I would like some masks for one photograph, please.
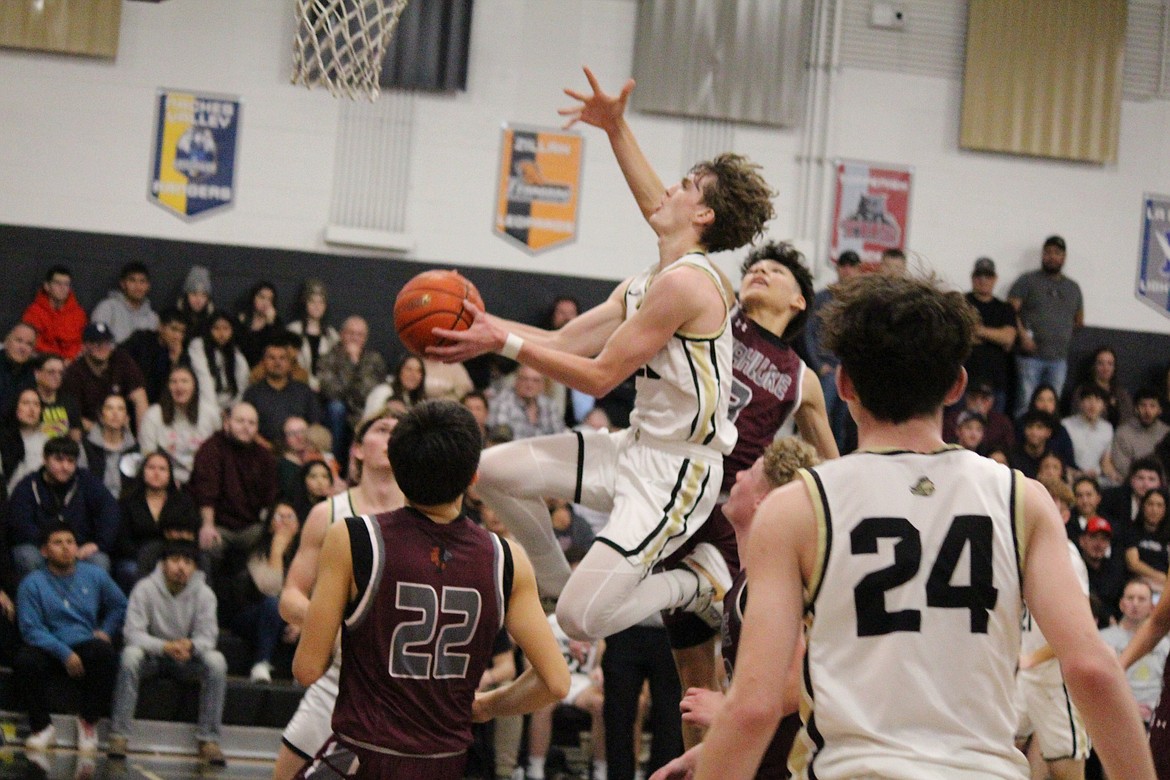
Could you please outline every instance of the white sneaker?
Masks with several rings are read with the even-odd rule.
[[[714,545],[705,542],[697,545],[691,553],[683,559],[682,564],[696,575],[698,581],[696,593],[683,610],[694,613],[710,626],[717,629],[721,624],[724,597],[732,583],[730,572],[722,555]]]
[[[256,662],[251,669],[250,674],[250,681],[253,683],[272,683],[272,664],[266,661]]]
[[[91,724],[80,718],[77,718],[77,748],[80,753],[96,753],[98,749],[98,737],[95,725]]]
[[[56,734],[54,726],[51,724],[40,731],[30,735],[25,740],[24,745],[27,750],[43,751],[54,747],[56,743]]]

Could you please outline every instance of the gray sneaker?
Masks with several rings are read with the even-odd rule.
[[[681,608],[685,611],[692,612],[713,628],[718,629],[722,622],[723,599],[731,585],[731,577],[727,564],[719,550],[712,544],[703,542],[697,545],[690,555],[683,559],[682,564],[696,576],[697,582],[696,592],[689,603]]]
[[[128,738],[120,735],[111,735],[108,740],[107,753],[108,757],[112,759],[126,759],[128,752]]]

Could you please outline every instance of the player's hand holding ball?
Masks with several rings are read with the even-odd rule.
[[[498,351],[503,345],[507,335],[485,312],[482,298],[472,283],[455,271],[437,270],[420,273],[409,281],[398,294],[395,305],[395,325],[400,339],[412,353],[435,358],[447,363],[460,362],[488,352]]]

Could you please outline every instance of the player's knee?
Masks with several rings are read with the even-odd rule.
[[[515,494],[523,487],[524,479],[520,469],[514,468],[516,456],[512,448],[505,445],[499,445],[484,451],[481,456],[478,473],[479,477],[477,485],[480,490],[497,491],[508,494]]]
[[[582,641],[589,641],[598,638],[590,634],[587,624],[586,608],[579,602],[570,598],[566,599],[563,592],[561,597],[558,601],[556,611],[558,623],[563,631],[572,639]]]

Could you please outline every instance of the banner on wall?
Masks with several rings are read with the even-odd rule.
[[[180,91],[163,90],[158,93],[149,200],[185,219],[191,219],[232,205],[234,198],[234,176],[240,114],[239,97]]]
[[[883,251],[891,248],[906,249],[911,187],[913,168],[909,167],[866,162],[838,160],[835,165],[835,189],[830,253],[834,261],[844,250],[854,250],[865,263],[877,263]]]
[[[1170,317],[1170,196],[1147,194],[1143,196],[1141,244],[1138,261],[1135,295],[1138,299],[1157,310],[1165,316]]]
[[[579,134],[552,129],[505,125],[502,131],[497,193],[493,232],[532,254],[572,241],[576,239],[583,149],[583,139]]]

